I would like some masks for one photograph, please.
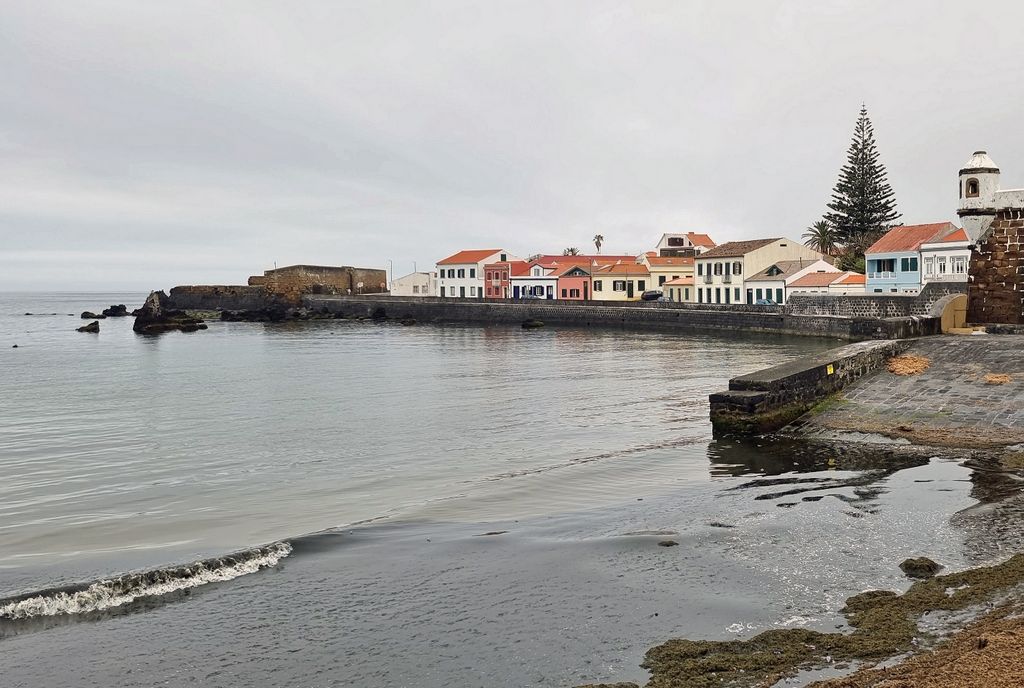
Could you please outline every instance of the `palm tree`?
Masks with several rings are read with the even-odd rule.
[[[604,237],[600,234],[596,234],[593,239],[598,254],[600,254],[601,247],[604,241]]]
[[[831,256],[835,254],[837,248],[838,236],[836,230],[831,224],[824,220],[819,220],[810,226],[802,236],[805,240],[805,245],[827,255]]]
[[[574,247],[570,247],[563,250],[563,256],[574,256],[579,255],[580,252],[578,248]]]

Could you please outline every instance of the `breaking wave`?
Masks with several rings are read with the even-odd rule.
[[[292,552],[292,546],[285,541],[225,556],[208,559],[185,565],[128,574],[87,584],[58,588],[0,600],[0,620],[17,620],[80,614],[105,610],[128,604],[136,600],[187,590],[211,583],[228,581],[275,565]]]

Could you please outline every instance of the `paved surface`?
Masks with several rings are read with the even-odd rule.
[[[983,336],[944,336],[924,338],[915,343],[906,354],[926,357],[932,365],[923,373],[911,376],[897,376],[885,370],[860,380],[844,390],[835,401],[831,401],[794,424],[799,431],[825,434],[835,431],[871,433],[904,438],[918,444],[966,447],[1004,446],[1024,443],[1024,335],[987,335]],[[1011,381],[1004,384],[985,383],[986,374],[1009,374]]]

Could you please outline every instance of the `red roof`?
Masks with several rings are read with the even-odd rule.
[[[632,262],[622,262],[613,264],[600,266],[594,274],[632,274],[645,275],[650,273],[646,266]]]
[[[697,246],[700,246],[708,248],[714,248],[716,245],[707,234],[704,234],[689,232],[687,236],[691,243]]]
[[[694,284],[694,276],[683,276],[685,277],[680,277],[664,282],[662,286],[688,286]]]
[[[626,261],[635,262],[637,258],[635,255],[598,255],[594,254],[564,255],[541,255],[534,257],[537,262],[548,264],[551,263],[567,263],[572,262],[589,265],[594,261],[600,263],[614,263],[618,261]]]
[[[529,275],[530,271],[533,266],[533,264],[522,261],[518,261],[510,263],[510,276],[524,276]]]
[[[917,251],[922,243],[940,240],[946,233],[956,230],[955,225],[949,222],[894,227],[887,232],[866,251],[868,254]]]
[[[849,272],[838,280],[834,283],[841,284],[859,284],[863,285],[866,284],[866,277],[864,274]]]
[[[969,241],[969,238],[965,230],[961,228],[943,238],[942,241],[945,242],[950,242]]]
[[[790,287],[823,287],[831,284],[841,277],[842,273],[836,272],[813,272],[803,276],[787,285]]]
[[[497,253],[501,253],[502,249],[484,249],[480,250],[463,250],[438,262],[437,265],[452,264],[470,264],[477,263]]]
[[[670,257],[648,256],[647,261],[652,266],[694,266],[694,257]]]

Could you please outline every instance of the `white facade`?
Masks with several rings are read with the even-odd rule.
[[[399,278],[394,279],[391,283],[389,291],[392,296],[433,296],[437,294],[436,275],[432,272],[415,272]]]
[[[1024,207],[1024,189],[1000,190],[1000,170],[985,151],[976,151],[959,172],[959,202],[958,215],[971,243],[976,243],[985,233],[993,219],[1000,210]]]
[[[783,238],[775,238],[751,241],[729,242],[695,257],[695,279],[696,302],[718,304],[748,304],[756,301],[756,291],[745,284],[745,279],[780,261],[804,260],[809,262],[820,261],[824,255],[798,242]]]
[[[555,293],[558,278],[554,270],[535,264],[530,266],[528,274],[522,275],[514,275],[510,276],[511,292],[513,298],[525,298],[529,296],[541,298],[555,298]]]
[[[838,275],[841,271],[825,259],[809,260],[799,260],[793,261],[780,261],[748,278],[744,283],[744,287],[747,291],[752,292],[752,303],[762,299],[769,299],[780,305],[787,303],[790,293],[789,285],[808,274],[817,273],[833,273]],[[775,276],[770,276],[770,272],[775,272]]]
[[[922,278],[923,284],[934,282],[967,282],[971,255],[972,251],[966,238],[956,241],[946,241],[922,244],[920,249],[922,266]]]
[[[655,249],[657,255],[661,257],[678,256],[687,256],[699,254],[714,247],[714,242],[705,234],[690,233],[667,233],[663,234]]]
[[[472,250],[462,251],[437,263],[437,295],[444,297],[469,298],[484,298],[484,266],[489,263],[509,261],[520,261],[521,259],[502,249],[493,250]]]

